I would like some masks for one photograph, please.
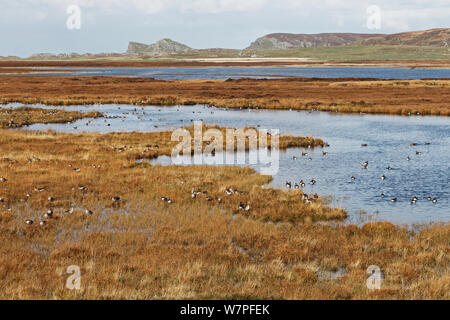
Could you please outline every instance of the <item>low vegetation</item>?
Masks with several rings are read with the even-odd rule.
[[[433,115],[450,116],[450,80],[404,80],[400,81],[365,79],[314,79],[296,78],[269,80],[246,79],[221,81],[204,80],[182,81],[161,81],[145,78],[96,77],[92,76],[86,77],[39,76],[19,77],[5,76],[0,79],[0,103],[20,102],[26,104],[40,103],[59,106],[82,104],[112,104],[116,103],[140,105],[191,105],[196,103],[229,108],[260,108],[282,110],[319,110],[332,112],[390,114],[401,115]]]
[[[0,246],[0,299],[15,299],[273,299],[449,299],[450,286],[449,255],[450,228],[448,224],[422,226],[414,231],[387,223],[370,223],[363,226],[318,224],[314,221],[344,219],[344,210],[331,208],[315,197],[309,204],[300,190],[283,191],[265,186],[272,177],[258,174],[250,168],[193,166],[163,166],[134,161],[150,155],[168,155],[171,148],[168,132],[150,133],[71,134],[1,130],[0,139],[0,198],[0,240],[4,245]],[[367,267],[377,264],[385,275],[381,290],[370,290],[366,288]],[[68,276],[66,269],[74,264],[81,268],[81,290],[70,290],[65,287]],[[54,211],[51,219],[42,217],[49,210]],[[249,204],[249,210],[239,208],[240,203]],[[32,226],[25,223],[26,219],[34,220]],[[48,223],[40,227],[41,220]]]
[[[98,112],[86,112],[84,113],[76,111],[67,111],[59,109],[48,109],[24,107],[20,107],[16,108],[0,108],[0,128],[16,128],[37,123],[63,123],[72,122],[84,118],[96,118],[103,116]]]

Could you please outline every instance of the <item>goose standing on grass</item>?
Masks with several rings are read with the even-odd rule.
[[[286,188],[291,189],[292,185],[291,186],[291,182],[286,181]]]
[[[34,221],[30,219],[28,219],[24,222],[28,225],[33,225]]]

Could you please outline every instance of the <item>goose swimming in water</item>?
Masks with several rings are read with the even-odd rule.
[[[429,195],[428,194],[427,200],[430,201],[432,200],[431,196]]]
[[[397,198],[393,198],[392,200],[391,198],[391,202],[396,202],[397,200]]]
[[[383,198],[385,198],[385,194],[383,193],[381,193],[380,197]]]
[[[310,185],[314,185],[316,182],[316,181],[314,178],[310,180],[312,181],[309,182]]]
[[[406,160],[409,161],[411,160],[410,156],[407,156]]]
[[[293,160],[297,160],[297,157],[295,156],[293,156]]]
[[[383,180],[387,179],[386,178],[385,175],[382,175],[381,178]]]
[[[356,179],[353,175],[351,178],[351,180],[355,180]]]
[[[300,185],[303,189],[306,185],[302,179],[300,182]]]
[[[433,197],[432,203],[437,203],[438,201],[439,200],[435,197],[434,199]]]

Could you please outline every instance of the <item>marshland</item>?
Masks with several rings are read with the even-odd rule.
[[[253,299],[450,299],[448,183],[450,93],[448,80],[298,79],[214,81],[210,80],[168,81],[140,78],[99,77],[1,76],[0,93],[2,121],[22,123],[22,128],[1,129],[0,142],[0,228],[1,244],[0,267],[0,297],[7,299],[180,299],[184,298]],[[164,162],[177,142],[171,140],[172,129],[180,127],[190,128],[195,119],[217,128],[244,127],[280,128],[280,174],[267,176],[248,166],[177,166]],[[384,279],[381,290],[368,290],[366,269],[372,265],[381,267]],[[81,266],[82,289],[72,291],[65,288],[69,265]],[[357,221],[355,211],[362,204],[374,208],[380,218]],[[418,195],[417,204],[411,204],[409,198]],[[426,200],[428,195],[438,198],[437,203]],[[307,186],[295,188],[302,179]],[[369,168],[361,168],[366,160]]]

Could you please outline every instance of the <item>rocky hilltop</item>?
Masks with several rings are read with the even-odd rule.
[[[332,33],[310,34],[302,34],[280,33],[269,34],[259,38],[250,45],[246,50],[258,51],[259,50],[279,50],[297,48],[324,47],[351,45],[361,45],[365,46],[374,45],[398,45],[421,46],[425,46],[446,47],[450,46],[450,28],[441,28],[422,31],[398,33],[396,34],[369,34],[347,33]]]
[[[154,43],[149,45],[141,43],[135,42],[130,42],[127,49],[126,54],[133,55],[143,55],[156,57],[157,56],[163,56],[182,53],[187,53],[194,50],[188,46],[170,39],[162,39]]]
[[[347,33],[332,33],[310,34],[273,33],[264,36],[257,39],[247,48],[244,50],[279,50],[296,48],[325,47],[348,45],[352,44],[356,42],[376,36],[381,36],[378,34],[369,34]]]
[[[360,44],[365,45],[400,45],[421,46],[450,47],[450,28],[440,28],[438,29],[434,29],[422,31],[400,33],[387,35],[383,35],[366,39],[360,42]]]

